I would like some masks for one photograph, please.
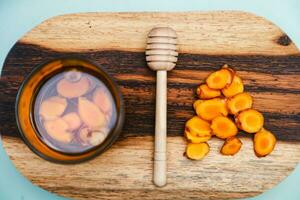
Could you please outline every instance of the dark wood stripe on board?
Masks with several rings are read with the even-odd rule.
[[[257,100],[255,103],[256,108],[263,111],[266,121],[266,127],[273,131],[280,140],[287,140],[300,141],[300,101],[300,55],[274,56],[230,56],[228,55],[220,56],[188,54],[180,54],[178,64],[175,69],[169,73],[168,94],[168,134],[171,136],[178,136],[182,134],[185,121],[194,114],[192,107],[192,103],[195,99],[193,89],[202,82],[209,72],[217,69],[225,63],[234,67],[242,77],[246,86],[246,90],[253,93]],[[154,128],[154,115],[155,101],[154,97],[155,87],[155,73],[147,68],[144,53],[140,52],[108,51],[95,51],[80,53],[58,52],[28,44],[17,43],[10,52],[4,65],[0,82],[0,113],[1,117],[0,121],[1,125],[0,133],[5,135],[18,136],[14,116],[14,107],[17,90],[24,78],[34,67],[48,60],[64,56],[81,56],[90,59],[99,65],[115,78],[121,89],[124,97],[126,108],[126,117],[125,126],[123,132],[123,137],[134,136],[152,135]]]
[[[22,71],[28,72],[31,71],[32,65],[36,65],[47,60],[63,56],[82,56],[96,62],[104,67],[107,66],[118,66],[118,73],[137,73],[144,69],[140,67],[146,65],[144,52],[109,51],[95,51],[95,50],[88,52],[58,52],[35,45],[30,44],[16,43],[7,57],[5,66],[6,64],[14,64],[9,67],[15,68],[21,66],[23,67]],[[220,55],[211,55],[189,54],[179,54],[179,59],[175,68],[179,70],[185,69],[188,70],[193,70],[212,71],[217,69],[225,63],[233,67],[238,71],[244,71],[259,72],[269,74],[291,74],[300,73],[300,54],[281,56],[249,55],[250,56]],[[116,72],[112,67],[107,72]],[[3,68],[4,72],[14,71]]]

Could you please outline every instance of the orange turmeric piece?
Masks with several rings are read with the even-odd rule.
[[[206,156],[208,154],[209,150],[210,149],[208,144],[206,143],[200,143],[196,144],[192,143],[189,143],[187,146],[186,151],[186,155],[189,159],[196,160],[200,160]]]
[[[276,137],[269,131],[263,128],[260,131],[255,134],[254,139],[254,147],[255,153],[258,157],[262,157],[267,155],[270,154],[273,150],[275,146],[276,142]]]
[[[230,85],[233,79],[234,74],[234,70],[233,70],[226,65],[224,65],[221,69],[212,73],[207,77],[206,82],[209,88],[214,89],[222,89],[228,85]]]
[[[205,100],[197,100],[193,103],[193,107],[195,111],[196,109],[196,108],[199,104],[203,102]]]
[[[234,155],[239,152],[240,149],[242,145],[242,142],[236,137],[232,137],[227,139],[226,140],[222,147],[220,152],[224,155]]]
[[[240,129],[241,129],[249,133],[253,133],[257,132],[263,127],[264,123],[264,118],[262,114],[256,110],[252,109],[248,109],[243,111],[236,117],[236,123]]]
[[[235,71],[226,65],[225,65],[220,69],[211,73],[206,79],[206,83],[199,85],[196,92],[199,99],[193,103],[193,107],[197,115],[188,120],[186,123],[184,132],[185,136],[189,142],[186,149],[186,154],[188,158],[196,160],[202,159],[209,151],[209,146],[206,142],[215,135],[217,138],[226,139],[220,151],[220,153],[224,155],[234,155],[239,152],[243,144],[237,137],[238,131],[242,130],[248,133],[255,133],[254,140],[254,149],[257,156],[260,157],[268,155],[273,151],[276,141],[275,136],[270,132],[264,129],[264,116],[258,111],[252,108],[253,104],[253,97],[248,93],[244,91],[244,85],[242,79],[236,75]]]
[[[220,98],[213,98],[215,99],[206,100],[199,102],[197,106],[196,107],[196,112],[198,116],[205,120],[211,121],[212,120],[216,117],[219,116],[227,116],[228,114],[228,112],[225,100]]]
[[[253,101],[251,96],[250,95],[250,94],[243,92],[245,93],[242,93],[238,94],[227,100],[227,107],[230,114],[234,114],[234,115],[241,111],[251,108],[252,106]]]
[[[200,143],[208,141],[211,137],[211,132],[210,123],[196,116],[193,117],[187,121],[185,127],[185,135],[188,140],[193,143]]]
[[[236,75],[234,75],[233,79],[231,84],[222,89],[222,92],[225,97],[231,97],[243,92],[244,90],[244,86],[242,81],[241,78]]]
[[[207,84],[203,84],[199,86],[196,91],[197,94],[200,99],[211,99],[217,97],[219,97],[221,95],[221,91],[219,90],[212,89],[207,86]]]
[[[213,133],[219,138],[224,139],[229,138],[235,136],[238,132],[238,130],[234,122],[228,118],[223,116],[218,116],[212,120],[211,128]]]

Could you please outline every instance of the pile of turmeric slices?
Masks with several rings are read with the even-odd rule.
[[[207,77],[206,82],[198,87],[196,91],[199,99],[194,102],[193,106],[197,115],[193,117],[186,122],[184,132],[185,136],[189,142],[186,149],[186,156],[191,159],[195,160],[199,160],[205,157],[208,153],[210,148],[207,142],[211,137],[215,136],[225,141],[220,151],[224,155],[234,155],[240,151],[242,144],[241,140],[236,136],[240,130],[249,134],[254,134],[254,148],[255,154],[259,157],[265,156],[271,153],[275,147],[276,139],[272,133],[264,128],[264,117],[260,112],[252,108],[253,100],[252,96],[248,93],[244,92],[244,86],[242,81],[235,71],[226,65],[225,65],[220,69],[212,73]]]

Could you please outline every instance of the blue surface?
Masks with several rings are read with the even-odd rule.
[[[200,0],[175,0],[169,1],[157,0],[107,0],[103,1],[99,0],[42,0],[0,0],[0,71],[5,58],[13,44],[28,31],[43,21],[53,16],[69,13],[84,12],[130,11],[191,11],[214,10],[239,10],[251,12],[268,19],[283,29],[290,37],[299,48],[300,46],[300,1],[294,0],[288,0],[284,1],[276,0],[254,0],[250,1],[238,0]],[[19,174],[9,159],[1,144],[0,147],[0,200],[53,200],[64,199],[32,185],[29,181]],[[300,164],[295,171],[287,178],[277,186],[261,195],[250,200],[264,200],[268,199],[277,200],[300,200],[300,192],[298,184],[300,183]]]

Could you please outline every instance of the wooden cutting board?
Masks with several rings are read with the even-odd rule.
[[[1,131],[4,148],[19,171],[35,184],[49,191],[68,197],[79,199],[201,199],[227,199],[249,197],[257,195],[275,186],[291,172],[300,160],[300,53],[290,39],[276,26],[263,18],[242,12],[225,11],[221,12],[153,13],[88,13],[65,15],[49,19],[30,31],[15,44],[8,55],[3,68],[0,84],[0,113]],[[36,66],[50,59],[71,55],[82,56],[90,59],[107,71],[119,84],[125,100],[126,110],[126,118],[122,136],[108,151],[95,159],[82,164],[72,165],[60,165],[44,161],[29,150],[19,137],[14,118],[14,103],[18,88],[26,75]],[[217,69],[225,63],[235,68],[244,81],[246,88],[255,98],[254,107],[264,113],[266,127],[275,133],[278,140],[276,148],[270,156],[263,158],[257,158],[253,151],[251,135],[240,134],[243,145],[241,151],[233,157],[223,156],[218,152],[223,142],[215,138],[208,142],[211,147],[210,154],[201,161],[190,161],[183,156],[186,144],[183,134],[184,122],[194,115],[192,104],[195,99],[194,90],[210,72]],[[169,26],[175,29],[178,34],[180,56],[176,68],[168,74],[168,185],[163,188],[155,188],[152,183],[152,172],[155,95],[155,73],[149,70],[146,65],[144,51],[148,31],[155,26]]]

